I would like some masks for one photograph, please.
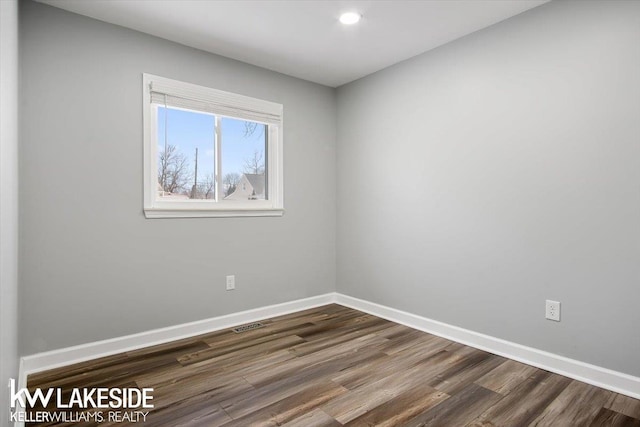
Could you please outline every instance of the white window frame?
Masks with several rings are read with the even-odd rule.
[[[147,218],[223,217],[282,216],[284,212],[283,201],[283,105],[272,102],[144,73],[143,78],[144,176],[144,213]],[[193,111],[202,111],[216,115],[216,121],[221,116],[254,121],[267,125],[268,133],[266,152],[266,170],[267,200],[179,200],[162,200],[157,197],[158,150],[157,145],[157,112],[159,104],[152,102],[152,92],[165,94],[169,97],[192,101],[204,107]],[[219,163],[216,168],[216,197],[220,196],[222,189]],[[219,127],[217,127],[216,140],[216,149],[220,154],[220,142]],[[220,155],[216,161],[220,163]]]

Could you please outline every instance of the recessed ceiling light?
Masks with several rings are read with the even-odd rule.
[[[339,19],[342,24],[348,25],[352,25],[356,23],[361,19],[361,15],[359,13],[353,12],[346,12],[341,15]]]

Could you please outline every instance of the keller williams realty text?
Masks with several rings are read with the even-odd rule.
[[[104,422],[117,423],[122,422],[131,423],[144,422],[149,412],[137,411],[110,411],[106,413],[98,412],[46,412],[48,411],[24,412],[17,411],[10,414],[10,422],[37,423],[78,423],[82,422],[86,423],[91,422],[100,423]]]

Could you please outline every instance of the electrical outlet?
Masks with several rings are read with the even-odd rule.
[[[235,275],[227,275],[226,278],[226,290],[234,290],[235,288]]]
[[[560,322],[560,311],[561,303],[557,301],[547,300],[546,301],[546,311],[545,318],[551,320]]]

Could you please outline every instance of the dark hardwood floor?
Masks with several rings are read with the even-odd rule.
[[[142,426],[286,426],[291,427],[342,426],[640,426],[640,401],[425,333],[338,305],[329,305],[264,321],[264,327],[239,334],[225,330],[31,375],[27,378],[29,387],[61,387],[67,395],[72,387],[153,387],[154,406]],[[105,420],[101,426],[125,425]],[[64,425],[97,425],[90,422]]]

